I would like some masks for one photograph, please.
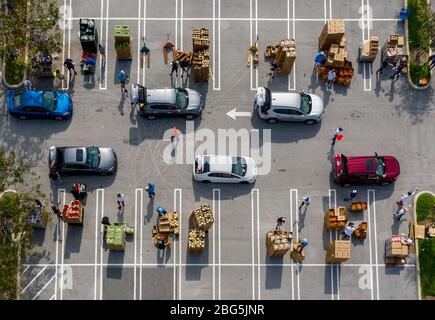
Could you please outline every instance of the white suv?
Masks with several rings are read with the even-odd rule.
[[[195,180],[206,183],[239,183],[243,184],[252,183],[255,181],[257,173],[256,163],[252,158],[241,156],[231,156],[209,155],[199,155],[195,158],[195,162],[193,166],[193,176]]]

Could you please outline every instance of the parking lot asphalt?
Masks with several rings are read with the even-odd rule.
[[[433,110],[433,87],[419,93],[410,88],[404,74],[393,84],[387,71],[377,79],[376,70],[380,64],[380,52],[372,65],[358,63],[358,47],[370,36],[379,36],[382,45],[390,33],[404,33],[404,27],[397,17],[403,5],[402,0],[362,1],[340,0],[123,0],[59,0],[60,11],[68,13],[65,19],[63,58],[70,57],[79,64],[81,48],[78,36],[80,18],[95,18],[101,43],[106,45],[106,68],[101,67],[99,55],[94,77],[79,74],[73,82],[61,84],[73,95],[74,118],[67,122],[18,120],[8,116],[4,107],[1,112],[0,141],[3,147],[14,149],[20,159],[26,159],[40,176],[44,191],[61,204],[68,200],[71,183],[87,182],[89,190],[83,227],[68,226],[52,218],[46,230],[35,232],[35,252],[23,266],[22,297],[26,299],[340,299],[417,299],[416,268],[413,255],[404,267],[386,267],[384,263],[384,241],[392,234],[407,233],[412,214],[398,224],[392,219],[400,193],[417,187],[421,190],[435,190],[434,167],[435,145],[431,142],[435,132]],[[196,148],[211,131],[217,140],[224,130],[259,130],[260,150],[267,155],[270,146],[271,168],[269,174],[259,175],[254,185],[197,184],[192,178],[192,167],[186,151],[184,164],[166,164],[162,156],[170,142],[163,135],[174,122],[183,134],[190,125],[197,132]],[[343,200],[349,190],[332,183],[330,155],[334,152],[352,155],[392,154],[400,161],[401,175],[395,184],[387,186],[359,186],[357,200],[368,202],[369,209],[363,213],[351,214],[351,222],[368,221],[370,233],[364,242],[352,241],[351,259],[339,265],[325,263],[325,250],[330,242],[341,237],[340,233],[324,231],[323,214],[327,209],[347,205]],[[140,117],[131,108],[129,98],[122,97],[117,75],[122,68],[129,74],[129,83],[141,83],[148,87],[188,86],[205,95],[206,107],[201,117],[192,122],[181,119],[159,119],[150,121]],[[232,119],[225,114],[235,108],[242,112],[251,112],[257,86],[267,86],[273,90],[299,90],[320,95],[326,107],[322,123],[311,126],[295,123],[268,124],[255,116]],[[91,145],[112,146],[118,154],[118,173],[112,177],[68,177],[57,187],[48,182],[48,148],[52,146]],[[348,59],[354,64],[355,74],[348,89],[336,85],[329,91],[312,73],[314,55],[317,49],[318,38],[325,20],[345,18]],[[170,66],[163,63],[162,48],[168,37],[179,49],[192,50],[192,28],[209,27],[212,77],[205,83],[169,78]],[[288,255],[281,258],[267,258],[265,232],[275,229],[275,221],[280,216],[287,217],[285,228],[293,231],[294,239],[308,238],[310,244],[305,250],[306,258],[302,264],[293,263]],[[208,235],[206,251],[200,255],[188,254],[186,241],[190,212],[204,202],[212,206],[216,220]],[[269,65],[262,57],[265,46],[287,38],[295,38],[298,58],[291,74],[268,82]],[[156,223],[155,209],[158,205],[181,213],[180,235],[163,254],[152,245],[152,225]],[[104,249],[100,220],[103,215],[126,222],[135,227],[135,234],[127,243],[126,252],[112,252]],[[118,24],[129,24],[132,34],[133,57],[131,61],[117,61],[114,46],[113,27]],[[247,49],[258,38],[261,59],[257,70],[246,66]],[[142,35],[151,50],[151,67],[140,69],[138,52],[142,44]],[[335,127],[344,127],[346,137],[331,149],[330,143]],[[126,195],[126,209],[121,215],[117,215],[116,196],[120,191]],[[144,189],[148,181],[156,183],[156,197],[151,203]],[[306,210],[298,211],[299,200],[308,194],[313,202]],[[250,142],[242,139],[240,143],[232,141],[239,149]],[[1,101],[4,106],[5,91],[1,91]]]

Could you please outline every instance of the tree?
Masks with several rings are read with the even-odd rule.
[[[3,5],[0,9],[0,25],[2,31],[0,35],[0,57],[3,59],[14,59],[23,54],[26,47],[28,48],[30,58],[35,56],[38,51],[49,54],[61,51],[61,36],[60,29],[58,24],[60,17],[59,9],[55,0],[15,0],[12,5]]]
[[[27,223],[27,216],[35,207],[35,199],[45,199],[45,195],[40,191],[39,178],[30,168],[28,165],[17,161],[13,151],[7,154],[0,150],[0,269],[0,299],[13,299],[17,298],[17,270],[19,270],[20,262],[32,245],[32,230]],[[11,189],[16,190],[12,192]]]

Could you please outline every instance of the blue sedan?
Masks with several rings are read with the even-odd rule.
[[[10,114],[21,119],[33,118],[37,118],[39,119],[44,118],[60,120],[65,120],[71,118],[73,111],[73,104],[71,98],[67,93],[50,91],[34,90],[12,90],[8,92],[7,107]]]

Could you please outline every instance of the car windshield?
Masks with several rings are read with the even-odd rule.
[[[378,176],[382,176],[385,175],[386,170],[385,166],[385,162],[383,157],[376,157],[376,173]]]
[[[50,91],[47,91],[43,93],[43,103],[42,107],[50,111],[54,111],[56,106],[56,95],[54,92]]]
[[[178,109],[185,109],[188,105],[188,100],[189,102],[188,96],[188,92],[184,89],[179,88],[179,89],[176,90],[176,105]]]
[[[312,101],[311,97],[307,94],[303,93],[300,93],[300,110],[305,114],[310,114],[312,107]]]
[[[87,148],[86,149],[87,154],[86,157],[86,165],[89,167],[94,168],[98,168],[100,163],[100,153],[97,147],[89,147]]]
[[[245,159],[241,157],[232,157],[232,173],[237,175],[240,176],[245,176],[247,171],[247,165]]]
[[[20,108],[22,107],[21,100],[21,93],[18,93],[14,95],[14,105],[16,108]]]

